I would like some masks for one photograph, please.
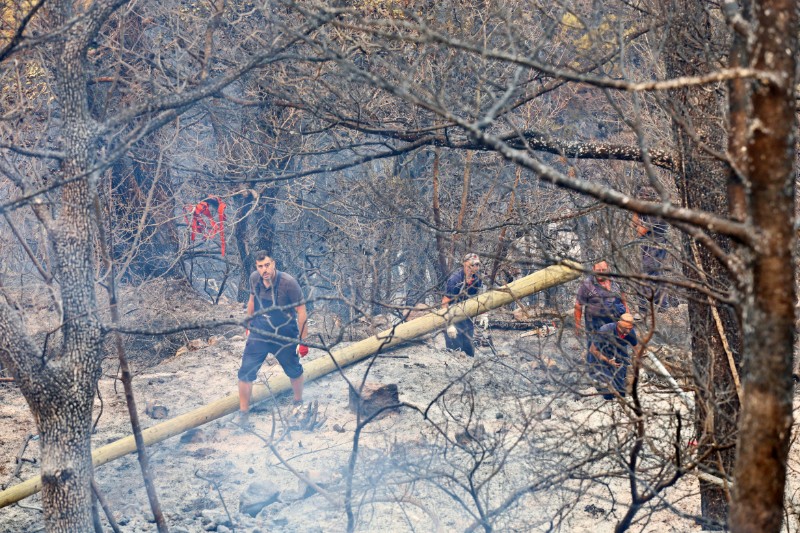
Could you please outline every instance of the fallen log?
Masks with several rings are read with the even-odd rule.
[[[497,289],[489,291],[444,310],[437,310],[410,321],[396,325],[371,337],[331,352],[331,356],[314,360],[304,365],[304,374],[307,381],[315,379],[375,354],[382,350],[443,328],[452,323],[456,323],[505,305],[545,289],[571,281],[582,274],[582,267],[576,263],[566,261],[562,264],[550,266]],[[142,435],[145,445],[151,445],[234,412],[239,408],[238,394],[232,394],[204,406],[143,430]],[[97,449],[92,453],[93,465],[97,467],[120,457],[136,451],[135,438],[131,435]],[[0,508],[13,504],[41,490],[41,478],[37,476],[0,492]],[[259,384],[253,387],[252,400],[254,404],[267,398],[274,394],[290,390],[290,380],[282,373],[269,379],[269,385]]]
[[[544,327],[556,327],[555,322],[556,321],[543,319],[525,320],[495,320],[493,319],[489,321],[489,328],[492,329],[515,330],[529,330]]]

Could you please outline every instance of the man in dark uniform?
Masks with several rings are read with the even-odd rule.
[[[238,376],[239,404],[239,422],[244,425],[248,424],[249,406],[254,381],[260,368],[269,353],[273,353],[290,380],[296,404],[302,403],[303,385],[303,369],[298,358],[307,355],[308,349],[304,344],[298,344],[298,340],[302,342],[307,336],[307,315],[302,291],[297,281],[291,275],[277,270],[274,260],[264,251],[258,251],[256,255],[256,271],[250,275],[250,296],[247,306],[248,315],[256,315],[250,322],[250,331],[246,343]]]
[[[442,300],[442,304],[445,309],[451,305],[468,299],[478,294],[479,290],[483,285],[480,279],[477,275],[481,267],[480,258],[474,253],[467,253],[462,260],[462,267],[453,273],[448,279],[446,284],[445,293]],[[452,325],[447,328],[446,343],[447,348],[451,350],[460,350],[470,357],[474,357],[474,323],[470,317],[463,321]]]
[[[631,363],[631,354],[628,350],[639,343],[634,328],[634,317],[628,313],[624,313],[617,322],[603,325],[594,337],[587,356],[590,377],[595,381],[597,390],[602,394],[604,399],[608,400],[613,399],[615,393],[623,397],[626,393],[626,386],[627,370]]]
[[[666,222],[649,215],[641,215],[633,213],[633,222],[637,233],[637,237],[641,242],[640,246],[643,274],[656,278],[663,276],[663,265],[667,255],[668,240],[667,235],[669,227]],[[659,311],[678,305],[677,297],[668,293],[659,285],[652,294],[654,302]],[[639,311],[643,314],[648,311],[649,306],[647,300],[639,303]]]

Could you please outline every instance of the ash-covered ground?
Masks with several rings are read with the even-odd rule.
[[[234,426],[227,416],[148,448],[152,473],[166,520],[172,532],[217,531],[347,531],[349,523],[357,531],[466,531],[489,525],[496,531],[612,531],[631,501],[628,466],[637,425],[629,402],[603,401],[587,381],[581,366],[583,341],[552,328],[544,338],[525,330],[491,330],[494,347],[482,346],[474,359],[446,350],[440,333],[308,382],[304,408],[293,407],[285,394],[264,402],[252,416],[253,432]],[[208,336],[185,335],[186,347],[156,360],[133,354],[137,403],[145,427],[164,422],[149,415],[174,417],[236,392],[236,374],[245,339],[235,326]],[[646,444],[637,458],[638,486],[644,490],[672,472],[670,464],[678,417],[683,417],[684,429],[691,424],[687,407],[659,381],[644,381],[640,396],[647,412]],[[19,454],[24,442],[36,431],[26,404],[13,384],[0,384],[0,481],[9,486],[38,474],[38,447],[35,439]],[[96,480],[122,532],[156,531],[135,454],[96,468]],[[690,516],[699,514],[698,480],[689,474],[658,495],[637,514],[634,531],[700,531]],[[109,359],[96,404],[97,428],[93,443],[97,448],[131,434],[121,382],[115,380],[115,363]],[[401,405],[357,430],[357,415],[350,410],[348,382],[358,387],[366,375],[368,384],[397,384]],[[39,498],[37,494],[0,511],[0,531],[19,532],[43,530]],[[238,304],[220,305],[219,316],[241,313]],[[322,316],[311,316],[311,335],[328,323]],[[281,373],[280,366],[263,366],[262,379]],[[314,348],[303,364],[329,356]],[[691,454],[690,435],[683,433],[681,445]],[[683,328],[677,316],[670,327]]]

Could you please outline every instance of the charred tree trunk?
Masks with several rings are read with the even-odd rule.
[[[108,215],[113,224],[112,233],[115,257],[121,258],[122,264],[121,278],[144,279],[168,275],[178,252],[179,239],[173,219],[175,211],[175,201],[172,195],[158,179],[157,173],[165,173],[164,169],[153,165],[145,165],[126,157],[119,160],[111,168],[111,191],[107,200],[109,207]],[[141,154],[141,159],[157,159],[156,153]],[[178,271],[171,271],[176,276]]]
[[[508,204],[504,218],[504,224],[499,233],[498,241],[496,245],[489,278],[489,286],[494,286],[500,267],[506,260],[512,239],[507,238],[508,224],[513,220],[516,201],[516,191],[521,179],[523,169],[519,166],[516,170],[516,175],[514,185],[510,191]],[[509,281],[505,279],[502,284]]]
[[[130,155],[120,158],[111,166],[108,186],[101,188],[100,194],[107,208],[107,215],[110,225],[114,258],[119,258],[118,269],[119,279],[140,280],[167,275],[178,276],[179,270],[172,270],[180,241],[175,222],[175,199],[166,178],[169,172],[163,164],[164,140],[156,132],[131,148]],[[128,48],[139,44],[144,49],[154,45],[144,27],[147,23],[142,21],[143,13],[132,11],[122,18],[110,21],[108,32],[126,44],[118,49],[120,60],[114,75],[103,79],[109,83],[89,83],[87,93],[92,116],[103,120],[123,106],[128,98],[119,81],[123,78],[122,65],[128,62],[136,63],[142,59],[125,53]]]
[[[60,209],[56,219],[42,204],[35,204],[34,210],[46,228],[54,260],[55,279],[59,280],[63,305],[63,322],[51,349],[39,349],[28,337],[17,311],[4,300],[0,305],[0,342],[5,348],[0,354],[11,367],[36,421],[41,441],[41,466],[45,528],[52,532],[93,530],[91,481],[93,475],[90,440],[91,415],[96,387],[100,374],[102,330],[98,315],[94,284],[95,262],[93,248],[94,233],[91,218],[98,176],[91,171],[96,142],[94,122],[89,111],[86,76],[86,51],[103,22],[114,9],[113,5],[93,5],[75,19],[71,2],[65,0],[49,4],[48,21],[52,28],[61,30],[51,47],[48,64],[55,81],[55,93],[61,109],[60,133],[65,153],[58,178],[75,179],[61,188]]]
[[[741,330],[736,310],[719,304],[699,292],[689,297],[689,321],[697,390],[695,427],[700,454],[707,456],[700,467],[719,473],[720,478],[732,475],[739,402],[729,360],[729,352],[738,367],[741,356]],[[701,140],[717,152],[724,152],[724,142],[719,124],[723,102],[711,87],[696,87],[675,91],[671,94],[673,107],[670,111],[675,117],[674,134],[679,160],[676,181],[684,206],[721,215],[729,215],[726,186],[728,174],[726,166],[696,142]],[[711,22],[702,4],[688,0],[681,0],[668,41],[667,72],[670,77],[688,76],[702,74],[714,67],[707,62],[707,50],[692,45],[698,35],[711,41]],[[684,273],[689,279],[723,293],[736,285],[730,273],[712,252],[690,238],[684,237],[685,262]],[[707,528],[722,529],[727,521],[729,495],[724,487],[700,480],[701,510]],[[724,237],[712,235],[718,246],[728,252],[732,251],[732,242]]]
[[[440,187],[440,151],[437,147],[435,151],[432,173],[432,210],[434,225],[436,229],[435,238],[437,254],[437,260],[435,264],[437,269],[438,280],[446,280],[449,272],[447,253],[446,239],[443,230],[439,195]]]
[[[465,157],[463,178],[462,179],[462,192],[459,211],[457,217],[452,240],[450,246],[450,257],[456,265],[460,263],[460,258],[468,251],[466,248],[469,244],[469,233],[464,231],[464,222],[469,206],[469,196],[471,192],[471,179],[472,175],[471,170],[472,161],[474,153],[473,151],[467,151]],[[464,233],[463,239],[464,243],[462,250],[458,250],[459,245],[458,242],[462,237],[462,233]]]
[[[263,250],[269,254],[273,254],[274,240],[274,204],[270,201],[277,193],[277,188],[271,187],[264,190],[258,200],[252,196],[249,192],[237,211],[236,219],[237,223],[234,231],[236,238],[237,248],[242,266],[237,299],[240,303],[246,301],[249,295],[249,276],[255,269],[255,252]],[[252,205],[255,201],[259,201],[257,206]]]
[[[55,354],[47,354],[44,365],[49,371],[20,383],[36,419],[41,439],[43,495],[47,531],[88,531],[91,527],[91,483],[93,474],[91,458],[90,425],[93,400],[100,373],[101,328],[98,317],[94,281],[93,229],[91,224],[90,211],[97,175],[85,175],[92,165],[91,153],[94,147],[93,124],[88,109],[84,65],[86,49],[90,43],[82,23],[69,32],[54,70],[59,98],[64,115],[62,130],[67,156],[61,165],[64,177],[85,176],[64,187],[62,195],[62,211],[49,232],[56,265],[57,277],[60,281],[64,315],[63,338]],[[61,16],[57,17],[59,25],[67,21],[65,2],[55,8]]]

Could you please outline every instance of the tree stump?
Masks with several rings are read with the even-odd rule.
[[[369,382],[364,384],[360,397],[351,387],[349,390],[349,407],[351,411],[360,415],[362,419],[372,416],[373,414],[382,409],[399,403],[399,396],[398,387],[395,383],[386,385],[378,383],[371,383]]]

